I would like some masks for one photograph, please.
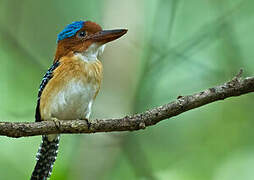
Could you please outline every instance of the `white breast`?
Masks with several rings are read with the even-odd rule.
[[[57,117],[55,118],[65,120],[82,119],[89,118],[91,111],[91,107],[93,102],[93,98],[98,88],[96,85],[90,84],[85,84],[81,81],[73,80],[69,82],[66,85],[54,98],[51,105],[51,113],[52,117]]]
[[[103,45],[96,43],[94,43],[90,45],[88,49],[84,52],[80,53],[75,53],[76,57],[77,57],[86,62],[94,61],[97,60],[98,57],[101,56],[104,50],[105,46],[105,44]]]

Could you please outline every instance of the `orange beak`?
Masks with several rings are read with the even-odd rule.
[[[94,42],[98,42],[104,44],[108,42],[112,41],[119,38],[129,31],[126,29],[118,29],[114,30],[103,30],[98,32],[94,34],[87,38],[93,40]]]

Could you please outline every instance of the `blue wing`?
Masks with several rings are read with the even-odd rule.
[[[51,66],[43,77],[42,81],[40,85],[38,94],[37,103],[35,116],[35,120],[36,122],[40,122],[41,121],[40,106],[40,98],[43,91],[49,81],[53,76],[53,71],[59,66],[60,62],[58,61],[56,62]]]

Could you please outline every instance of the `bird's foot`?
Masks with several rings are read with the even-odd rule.
[[[54,122],[54,123],[57,129],[60,130],[60,121],[56,118],[54,117],[50,119]]]
[[[89,120],[90,119],[85,118],[80,120],[85,120],[87,124],[88,130],[90,129],[91,123]]]

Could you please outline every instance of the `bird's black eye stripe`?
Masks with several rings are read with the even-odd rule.
[[[85,31],[81,31],[80,33],[79,31],[79,37],[85,37],[86,33]]]

